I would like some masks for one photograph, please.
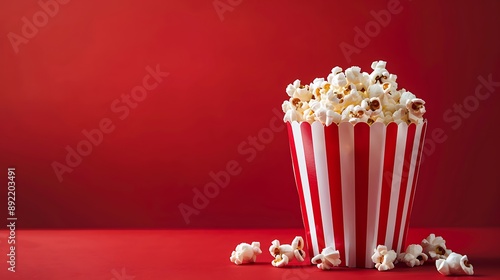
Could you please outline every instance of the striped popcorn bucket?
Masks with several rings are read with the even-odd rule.
[[[427,123],[417,124],[375,123],[370,126],[364,122],[354,125],[348,122],[335,125],[325,126],[321,123],[294,122],[287,124],[293,166],[304,226],[306,233],[306,246],[310,257],[319,254],[323,248],[331,246],[340,251],[343,266],[374,268],[371,258],[374,249],[380,244],[394,250],[398,253],[405,250],[405,243],[412,207]]]

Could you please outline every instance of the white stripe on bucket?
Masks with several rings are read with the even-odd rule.
[[[340,161],[342,192],[343,215],[344,227],[344,241],[346,250],[345,255],[346,260],[346,265],[350,267],[356,267],[356,242],[355,219],[355,184],[354,167],[355,169],[354,160],[354,127],[350,122],[340,123],[339,128]]]
[[[404,161],[404,157],[406,142],[408,125],[405,123],[400,123],[398,126],[397,138],[395,155],[394,168],[392,174],[392,180],[390,201],[385,244],[384,245],[388,246],[388,249],[396,249],[391,247],[394,239],[396,219],[400,188],[401,180],[403,169]]]
[[[371,267],[374,265],[371,259],[371,255],[378,244],[377,244],[380,208],[381,192],[382,186],[385,146],[386,126],[381,123],[375,123],[371,126],[370,133],[369,176],[368,195],[367,218],[366,252],[365,267]]]

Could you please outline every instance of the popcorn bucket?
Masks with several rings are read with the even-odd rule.
[[[398,253],[405,250],[405,244],[415,191],[427,123],[417,124],[375,123],[370,126],[365,123],[352,124],[348,122],[326,126],[319,122],[309,123],[287,122],[292,161],[305,231],[307,252],[311,258],[320,253],[323,248],[331,246],[340,251],[342,266],[374,268],[371,258],[374,249],[380,244],[394,250]]]

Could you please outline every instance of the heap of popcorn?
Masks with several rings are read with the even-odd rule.
[[[327,126],[333,123],[349,122],[353,124],[360,122],[371,124],[377,122],[387,124],[391,122],[402,123],[422,123],[425,110],[425,102],[404,89],[398,89],[397,76],[388,72],[385,61],[376,61],[371,64],[372,73],[361,72],[360,67],[354,66],[347,68],[343,73],[342,68],[335,66],[327,78],[317,78],[308,85],[303,85],[300,80],[296,80],[287,86],[286,91],[290,99],[283,102],[284,122],[310,122],[319,121]]]

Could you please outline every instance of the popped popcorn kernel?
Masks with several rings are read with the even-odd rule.
[[[369,86],[367,91],[368,91],[369,98],[370,97],[382,97],[385,93],[382,85],[380,84],[373,84]]]
[[[431,233],[428,237],[422,240],[421,245],[423,248],[423,252],[428,255],[431,260],[446,259],[452,252],[451,250],[447,249],[445,243],[447,242],[440,236],[436,237],[435,234]]]
[[[407,247],[406,251],[398,256],[398,260],[405,263],[406,265],[410,267],[419,266],[424,264],[424,262],[428,260],[428,256],[427,255],[423,253],[423,249],[421,245],[417,244],[412,244]]]
[[[436,267],[439,273],[443,275],[473,275],[474,273],[473,266],[468,261],[467,255],[462,255],[455,253],[450,253],[446,259],[440,259],[436,260]]]
[[[409,100],[406,105],[407,108],[409,113],[409,117],[410,121],[414,122],[419,123],[423,122],[423,115],[426,111],[425,110],[425,105],[424,107],[425,101],[421,100],[423,99],[416,98]]]
[[[257,255],[261,254],[262,252],[260,248],[260,242],[252,242],[251,244],[243,243],[238,244],[235,249],[232,253],[230,257],[230,261],[238,265],[255,262]]]
[[[330,270],[331,268],[339,266],[341,264],[340,255],[339,251],[334,249],[333,247],[327,247],[323,249],[321,253],[312,258],[311,261],[313,264],[317,264],[317,268],[324,270]]]
[[[375,250],[374,248],[374,253],[372,256],[372,260],[375,264],[375,268],[376,268],[380,271],[385,271],[390,270],[394,268],[394,262],[397,258],[397,253],[393,250],[388,250],[386,246],[380,245],[379,244]]]
[[[343,72],[341,67],[335,66],[325,80],[324,78],[316,78],[308,85],[302,85],[300,80],[296,80],[285,89],[290,99],[283,103],[282,108],[285,114],[284,121],[289,122],[295,121],[300,122],[305,121],[311,123],[318,121],[327,126],[344,122],[356,123],[363,122],[370,124],[381,122],[385,124],[392,122],[400,123],[404,122],[408,124],[414,123],[418,124],[424,122],[425,101],[417,97],[412,93],[403,89],[398,89],[397,75],[390,73],[386,68],[387,63],[383,61],[374,61],[370,67],[374,70],[370,73],[362,72],[360,67],[356,66],[349,67]],[[357,106],[361,106],[364,111],[362,115],[358,109],[352,110]]]
[[[305,255],[303,237],[297,236],[293,240],[291,245],[285,244],[281,245],[278,239],[273,241],[272,240],[272,244],[269,249],[270,254],[275,258],[271,263],[274,267],[283,267],[287,265],[291,260],[296,259],[301,262],[304,261]]]

